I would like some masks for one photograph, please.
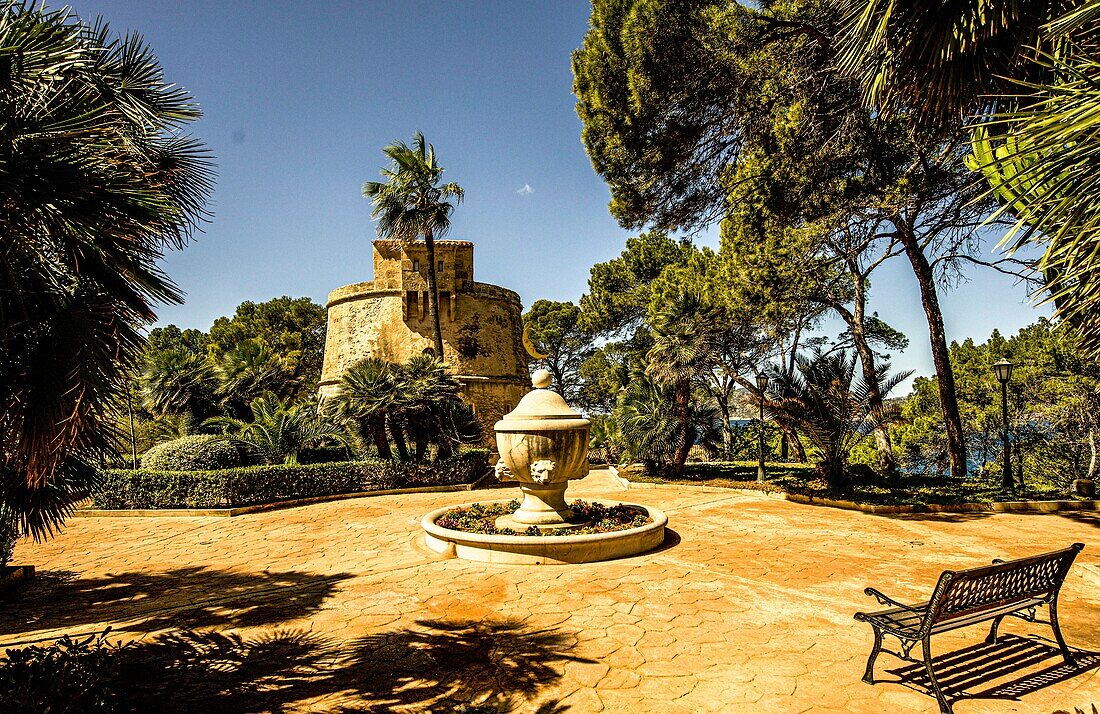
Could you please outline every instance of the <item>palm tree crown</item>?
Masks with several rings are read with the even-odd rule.
[[[377,232],[380,237],[395,239],[407,243],[423,238],[426,248],[429,309],[433,328],[436,355],[443,357],[443,342],[439,320],[436,281],[435,239],[444,237],[450,231],[452,211],[465,195],[463,189],[456,183],[441,183],[444,170],[437,162],[434,147],[426,142],[422,133],[416,132],[412,147],[398,140],[383,149],[383,153],[390,159],[392,165],[381,170],[383,181],[364,183],[362,190],[364,196],[373,201],[372,217],[377,220]]]

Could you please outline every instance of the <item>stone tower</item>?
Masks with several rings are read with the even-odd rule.
[[[473,244],[465,241],[443,240],[435,242],[440,319],[445,353],[443,357],[462,386],[462,396],[474,409],[489,443],[493,438],[493,424],[511,410],[530,388],[527,364],[529,359],[522,345],[522,307],[518,294],[505,288],[473,281]],[[391,240],[374,240],[374,280],[340,287],[328,295],[328,326],[320,388],[322,398],[336,392],[341,373],[357,360],[371,356],[399,364],[422,352],[434,352],[431,322],[428,313],[425,245],[421,242],[406,244]]]

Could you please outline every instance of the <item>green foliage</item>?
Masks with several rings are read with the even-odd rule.
[[[203,146],[185,133],[200,114],[188,92],[165,80],[159,61],[139,35],[115,36],[104,22],[82,24],[70,9],[51,10],[36,3],[5,2],[0,10],[0,60],[6,78],[0,90],[0,121],[4,157],[0,170],[0,233],[5,244],[0,256],[0,465],[5,503],[17,513],[22,531],[43,538],[59,526],[67,510],[66,495],[90,479],[88,464],[105,447],[111,406],[138,359],[141,326],[153,319],[153,304],[180,301],[181,295],[157,264],[166,250],[184,246],[205,214],[204,205],[212,189],[212,170]]]
[[[497,518],[514,513],[520,506],[518,499],[507,502],[486,504],[476,503],[447,511],[435,522],[439,527],[462,532],[490,535],[535,536],[551,537],[613,532],[641,527],[653,520],[637,508],[629,505],[620,504],[609,506],[600,503],[577,500],[569,505],[577,521],[586,525],[565,529],[542,529],[532,525],[521,533],[509,528],[499,528],[494,524]]]
[[[523,316],[524,326],[533,345],[540,354],[548,354],[547,358],[541,361],[553,376],[553,387],[571,404],[579,400],[583,384],[579,372],[582,365],[594,352],[594,339],[582,323],[582,313],[579,307],[569,302],[559,302],[547,300],[537,300]],[[532,362],[532,369],[538,366],[539,362]]]
[[[590,271],[587,294],[582,297],[580,305],[583,314],[585,330],[615,336],[628,336],[643,324],[652,301],[651,294],[652,284],[668,266],[686,265],[693,250],[687,241],[677,241],[660,232],[647,232],[627,240],[625,249],[619,257],[593,266]]]
[[[192,435],[159,444],[149,449],[141,458],[141,467],[145,470],[170,471],[200,471],[231,468],[245,465],[248,460],[248,455],[242,444],[221,436],[209,435]]]
[[[118,676],[120,663],[118,656],[124,645],[111,643],[107,640],[108,630],[82,639],[75,639],[67,635],[49,645],[30,645],[6,650],[6,656],[0,664],[0,710],[15,713],[77,712],[91,714],[98,712],[107,713],[121,711],[126,700],[124,683]]]
[[[19,535],[19,525],[15,513],[5,504],[0,501],[0,573],[10,561]]]
[[[324,403],[326,411],[340,421],[358,438],[362,449],[373,442],[379,456],[388,459],[392,445],[402,460],[423,460],[430,445],[437,446],[437,457],[445,458],[461,444],[474,444],[481,440],[481,429],[470,408],[458,396],[460,385],[448,372],[445,364],[435,357],[427,354],[415,356],[402,366],[374,358],[359,360],[343,372],[338,392]],[[409,451],[410,442],[415,450]]]
[[[971,124],[974,151],[967,164],[982,175],[1007,214],[1018,220],[1004,240],[1017,248],[1030,242],[1047,246],[1039,267],[1059,314],[1078,329],[1084,349],[1100,354],[1100,321],[1095,316],[1100,297],[1093,275],[1097,271],[1100,239],[1100,182],[1094,169],[1100,152],[1100,93],[1097,89],[1097,3],[1038,0],[1006,4],[992,13],[985,5],[966,2],[897,4],[878,0],[847,0],[839,5],[847,24],[842,39],[844,65],[864,86],[866,103],[882,115],[904,115],[928,132],[954,131],[961,122]]]
[[[815,352],[811,358],[798,357],[796,371],[790,375],[774,374],[769,385],[770,400],[765,409],[776,421],[794,426],[816,446],[819,470],[832,488],[844,488],[849,475],[848,462],[851,448],[875,426],[894,418],[894,410],[884,407],[874,407],[868,395],[874,389],[884,396],[910,376],[911,371],[888,376],[890,364],[881,364],[877,374],[863,374],[855,381],[856,357],[840,350],[830,354]]]
[[[1100,371],[1095,362],[1083,356],[1073,333],[1042,319],[1007,339],[995,331],[986,342],[979,344],[969,339],[951,345],[951,360],[958,377],[956,382],[971,467],[983,473],[999,473],[1002,466],[1000,434],[1002,426],[1000,387],[991,365],[1004,356],[1016,365],[1008,386],[1009,418],[1017,477],[1027,482],[1047,480],[1065,485],[1096,471],[1091,445],[1100,426]],[[902,407],[898,443],[903,462],[910,471],[933,474],[943,471],[943,423],[939,413],[935,378],[918,378]]]
[[[141,376],[142,388],[146,408],[156,416],[177,415],[186,417],[193,427],[218,410],[218,388],[217,375],[212,363],[205,355],[172,349],[162,352],[156,352],[148,354]]]
[[[221,317],[214,321],[208,336],[208,350],[215,363],[224,371],[223,390],[246,401],[268,389],[286,397],[307,397],[315,393],[322,366],[328,311],[307,297],[295,298],[283,296],[260,303],[246,301],[240,304],[231,318]],[[229,387],[235,374],[242,382],[239,390]],[[235,367],[234,362],[243,364]]]
[[[377,460],[371,461],[336,462],[302,465],[271,465],[235,468],[212,471],[188,471],[112,470],[105,472],[103,484],[92,493],[94,507],[106,509],[179,508],[214,508],[262,504],[285,500],[385,489],[471,483],[485,474],[488,468],[488,451],[472,449],[430,465]]]
[[[235,440],[247,444],[259,454],[266,463],[282,462],[288,465],[297,465],[299,452],[307,448],[329,443],[344,444],[347,432],[320,416],[314,403],[291,404],[267,392],[251,401],[252,421],[246,421],[228,417],[215,417],[205,421],[204,426],[211,428],[220,428],[223,434],[232,435]],[[143,468],[153,468],[146,465],[143,459]]]
[[[436,353],[441,359],[445,354],[439,319],[436,267],[434,240],[445,236],[450,231],[452,211],[464,196],[464,190],[456,183],[441,183],[444,170],[437,162],[434,147],[427,143],[422,133],[417,131],[411,147],[400,141],[396,141],[382,150],[390,160],[390,166],[381,170],[383,181],[363,183],[362,194],[372,200],[372,217],[376,219],[378,236],[407,243],[423,238],[425,242],[429,308]]]

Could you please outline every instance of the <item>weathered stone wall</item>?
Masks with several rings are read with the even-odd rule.
[[[522,306],[517,293],[497,286],[474,282],[472,244],[459,241],[438,241],[436,257],[445,267],[439,277],[441,330],[444,342],[444,359],[464,386],[462,395],[474,406],[489,442],[493,439],[492,425],[529,390],[528,357],[522,346]],[[372,356],[398,363],[433,348],[432,328],[427,309],[426,261],[422,244],[404,247],[392,241],[375,241],[375,280],[349,285],[333,291],[328,298],[328,327],[320,390],[322,397],[335,393],[342,371],[361,358]]]

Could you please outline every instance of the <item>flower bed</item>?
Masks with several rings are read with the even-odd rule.
[[[521,505],[517,499],[505,503],[475,504],[450,510],[436,520],[435,524],[439,527],[462,532],[490,535],[559,536],[615,532],[643,526],[653,521],[650,517],[635,507],[624,505],[605,506],[599,503],[591,503],[580,500],[574,501],[570,507],[579,520],[587,524],[578,528],[542,529],[532,525],[521,533],[509,528],[496,528],[495,519],[514,513]]]
[[[409,463],[380,460],[324,463],[292,466],[272,465],[201,471],[110,470],[103,472],[100,486],[91,494],[94,508],[109,509],[221,508],[264,504],[285,500],[400,488],[471,483],[485,474],[488,468],[488,451],[477,449],[464,452],[453,458],[433,463]]]

